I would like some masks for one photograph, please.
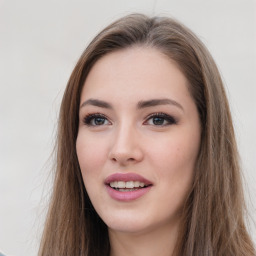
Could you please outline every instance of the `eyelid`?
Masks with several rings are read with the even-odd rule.
[[[144,123],[144,125],[146,121],[147,123],[151,118],[156,117],[160,117],[166,119],[164,120],[168,122],[169,123],[162,125],[154,125],[157,126],[166,126],[170,125],[177,124],[177,122],[176,118],[171,115],[167,114],[163,112],[155,112],[157,113],[153,113],[147,116]]]
[[[177,119],[171,115],[167,114],[163,112],[156,112],[151,114],[146,117],[144,122],[142,123],[145,125],[150,125],[157,126],[161,127],[170,125],[177,124]],[[97,112],[95,113],[88,113],[83,119],[83,123],[88,126],[93,127],[99,127],[103,126],[110,125],[112,124],[111,120],[104,114]],[[165,124],[158,124],[160,125],[154,124],[150,124],[148,123],[150,119],[154,118],[155,117],[163,118],[165,122],[168,122]],[[99,118],[97,117],[103,118],[109,123],[107,124],[101,124],[99,125],[91,124],[92,119],[97,118]]]
[[[97,118],[98,117],[106,119],[110,124],[112,124],[109,118],[105,115],[101,113],[97,113],[99,112],[95,113],[89,113],[83,117],[83,123],[88,126],[93,127],[101,126],[105,126],[107,124],[99,125],[94,125],[90,124],[90,122],[93,118]]]

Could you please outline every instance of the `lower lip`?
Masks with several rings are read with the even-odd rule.
[[[110,197],[116,200],[121,201],[130,201],[135,200],[139,198],[145,194],[150,190],[152,186],[144,187],[146,188],[141,188],[137,190],[124,192],[119,191],[112,188],[108,185],[106,185],[107,191],[109,193]]]

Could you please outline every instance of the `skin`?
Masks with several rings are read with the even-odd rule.
[[[196,106],[188,90],[188,81],[174,62],[155,49],[143,47],[135,47],[108,54],[97,61],[89,73],[82,90],[79,117],[80,121],[76,147],[79,162],[85,186],[94,207],[99,215],[108,226],[111,248],[111,256],[140,255],[171,255],[175,246],[180,220],[180,212],[192,183],[195,164],[199,150],[201,130],[199,117]],[[149,191],[141,197],[135,200],[124,202],[113,199],[107,192],[104,180],[111,174],[129,172],[137,173],[151,181],[153,185]],[[138,102],[145,101],[153,99],[172,99],[171,104],[162,104],[138,109]],[[101,100],[112,105],[111,109],[90,104],[82,104],[90,99]],[[105,116],[99,119],[91,119],[89,124],[84,122],[85,117],[96,112]],[[175,121],[170,122],[164,118],[158,119],[150,115],[161,112],[172,117]]]

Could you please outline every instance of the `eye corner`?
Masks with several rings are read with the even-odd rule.
[[[105,115],[101,113],[90,113],[86,115],[85,115],[82,120],[85,125],[89,127],[94,127],[92,128],[100,127],[108,125],[112,125],[112,124],[108,117]]]
[[[171,115],[167,114],[163,112],[157,112],[149,115],[143,123],[145,125],[150,125],[158,127],[163,127],[177,124],[177,119]],[[149,121],[152,120],[151,122]]]

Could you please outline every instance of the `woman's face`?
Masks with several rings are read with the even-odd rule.
[[[177,225],[181,209],[192,183],[194,168],[200,146],[200,121],[196,106],[188,90],[188,82],[175,63],[162,54],[157,50],[150,48],[136,47],[111,53],[101,58],[92,68],[85,82],[81,95],[79,118],[79,128],[76,146],[78,158],[85,186],[94,208],[111,231],[134,232],[147,232],[154,229],[159,229]]]

